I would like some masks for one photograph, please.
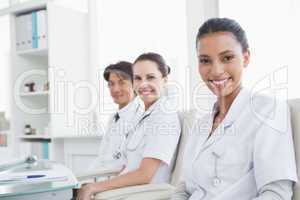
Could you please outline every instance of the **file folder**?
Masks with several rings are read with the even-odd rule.
[[[37,22],[37,12],[35,11],[31,13],[32,19],[31,18],[32,30],[32,48],[35,49],[33,48],[38,48],[38,37]]]
[[[15,24],[16,26],[15,27],[16,43],[16,49],[17,51],[22,49],[21,42],[21,35],[20,37],[21,31],[22,31],[20,25],[21,27],[21,17],[16,17]]]
[[[37,12],[37,20],[38,38],[38,48],[44,49],[47,48],[47,15],[46,10],[41,10]]]
[[[26,15],[24,15],[16,17],[16,42],[17,44],[16,49],[19,50],[24,50],[26,49],[28,45],[27,44],[28,39],[27,36],[27,22]]]
[[[49,159],[49,142],[47,141],[43,141],[42,144],[42,158],[45,159]]]
[[[43,49],[47,48],[48,44],[47,23],[47,11],[45,10],[38,10],[40,11],[35,11],[28,14],[24,14],[16,17],[15,23],[16,37],[16,49],[17,51],[22,50],[34,49],[38,48]]]
[[[24,27],[23,29],[24,31],[25,45],[23,50],[27,50],[32,48],[32,18],[31,14],[27,14],[23,16],[24,18],[24,24],[20,27]]]

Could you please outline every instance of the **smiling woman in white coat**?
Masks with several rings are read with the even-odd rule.
[[[155,53],[146,53],[139,56],[135,61],[133,65],[133,82],[134,90],[143,102],[144,111],[137,123],[135,128],[127,134],[126,138],[125,146],[121,148],[126,159],[125,165],[124,169],[119,176],[105,181],[86,185],[80,189],[77,200],[90,200],[91,196],[97,193],[127,186],[137,185],[151,183],[165,183],[169,182],[171,172],[175,158],[175,154],[181,131],[180,121],[176,110],[170,109],[169,104],[169,100],[163,95],[167,82],[170,69],[166,64],[162,56]]]
[[[215,18],[207,20],[200,28],[197,37],[198,70],[201,77],[208,87],[217,98],[216,102],[210,112],[204,117],[198,120],[190,130],[188,142],[185,149],[183,173],[182,180],[178,186],[172,200],[265,200],[275,199],[280,200],[287,200],[292,198],[292,187],[297,178],[289,112],[287,103],[263,94],[254,92],[242,87],[242,75],[250,60],[249,48],[245,32],[236,21],[226,18]]]

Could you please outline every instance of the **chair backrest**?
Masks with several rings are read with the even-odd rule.
[[[294,100],[289,100],[289,104],[291,113],[291,121],[293,136],[294,144],[296,159],[297,170],[298,176],[298,180],[300,180],[299,178],[300,168],[300,99],[292,99]],[[293,200],[300,200],[300,183],[297,183],[294,188],[294,191]]]
[[[178,146],[176,155],[177,155],[175,162],[174,168],[172,173],[171,182],[172,185],[176,185],[179,181],[181,174],[183,162],[183,156],[186,143],[188,138],[189,132],[189,131],[197,118],[197,116],[198,112],[195,110],[191,110],[189,111],[183,111],[179,112],[179,116],[181,124],[181,134]]]

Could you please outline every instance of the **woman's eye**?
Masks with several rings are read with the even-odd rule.
[[[235,57],[232,55],[227,55],[229,56],[225,56],[223,59],[224,62],[229,62]]]
[[[139,77],[134,77],[134,80],[138,81],[142,79]]]
[[[146,78],[149,80],[152,80],[156,78],[154,76],[150,76]]]
[[[200,64],[208,64],[210,62],[208,58],[200,58],[199,60]]]

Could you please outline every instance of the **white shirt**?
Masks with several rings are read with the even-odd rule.
[[[123,170],[122,174],[132,171],[137,170],[139,167],[143,158],[154,158],[162,161],[159,167],[151,181],[151,183],[162,183],[169,182],[171,171],[173,167],[174,161],[174,156],[177,146],[181,131],[180,123],[177,111],[171,111],[167,109],[168,101],[166,97],[162,97],[154,103],[142,116],[135,130],[129,135],[125,150],[127,158],[126,168]]]
[[[252,95],[247,89],[242,89],[232,104],[224,120],[208,139],[216,110],[197,121],[190,133],[190,137],[186,146],[184,158],[183,177],[186,193],[189,197],[189,200],[212,200],[210,199],[227,200],[235,199],[248,200],[253,199],[259,195],[263,188],[274,183],[279,183],[283,180],[297,181],[295,158],[291,129],[289,112],[287,103],[280,102],[266,96],[258,95]],[[273,189],[277,186],[273,184]],[[269,199],[267,198],[257,198],[260,199]]]
[[[124,144],[129,132],[134,129],[137,123],[144,111],[143,104],[139,97],[136,97],[134,100],[111,116],[111,118],[108,124],[108,129],[102,140],[99,151],[98,158],[94,162],[90,168],[91,169],[95,169],[101,167],[105,167],[106,168],[124,166],[126,162],[126,158],[124,156],[123,152]],[[116,120],[115,117],[117,113],[120,119]]]

